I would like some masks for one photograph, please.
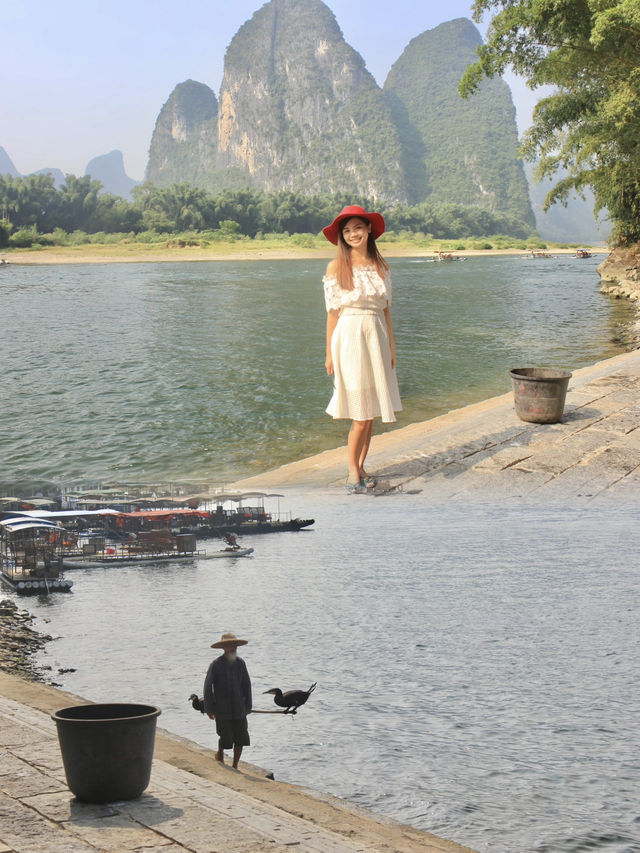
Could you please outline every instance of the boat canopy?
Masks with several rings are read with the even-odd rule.
[[[42,519],[39,520],[32,517],[25,517],[13,517],[0,520],[0,525],[7,531],[13,533],[24,530],[35,529],[46,529],[65,530],[55,522]]]
[[[19,513],[21,517],[39,518],[43,519],[58,518],[71,518],[93,516],[116,515],[114,516],[123,515],[119,511],[111,509],[104,509],[102,510],[79,510],[59,511],[37,510],[23,511]]]

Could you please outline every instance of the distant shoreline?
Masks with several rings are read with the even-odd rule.
[[[11,250],[1,253],[11,265],[43,265],[129,263],[159,263],[252,261],[332,259],[336,250],[331,247],[316,249],[297,247],[276,247],[244,246],[235,249],[227,245],[218,249],[195,247],[148,247],[138,244],[94,245],[89,244],[76,247],[54,247],[35,250]],[[383,255],[387,258],[432,258],[439,249],[389,243],[380,245]],[[474,249],[456,250],[443,244],[442,250],[459,257],[527,256],[528,251],[521,249]],[[553,255],[574,255],[575,248],[550,248],[546,250]],[[606,246],[586,247],[594,254],[605,256],[610,253]]]

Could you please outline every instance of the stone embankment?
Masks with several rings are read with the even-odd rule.
[[[68,790],[54,723],[50,716],[53,710],[86,702],[80,697],[0,672],[0,736],[3,747],[0,763],[0,853],[100,853],[121,851],[155,853],[279,853],[292,850],[298,853],[473,853],[468,848],[386,818],[381,818],[336,798],[265,778],[264,771],[241,762],[239,772],[217,762],[212,751],[167,732],[157,731],[150,787],[139,799],[97,805],[78,801]]]
[[[469,848],[365,811],[333,797],[273,780],[263,770],[242,762],[239,772],[215,760],[213,751],[159,729],[156,739],[151,785],[140,799],[99,805],[78,802],[68,790],[51,712],[65,706],[87,703],[82,698],[56,689],[56,685],[44,683],[47,668],[36,666],[34,656],[52,637],[32,628],[33,616],[8,599],[0,600],[0,740],[3,746],[0,764],[0,853],[71,853],[98,853],[102,851],[145,851],[161,853],[261,853],[291,850],[307,853],[474,853]]]
[[[34,656],[46,643],[53,638],[49,635],[40,633],[30,626],[34,618],[27,610],[19,610],[16,604],[9,599],[0,600],[0,670],[18,675],[31,681],[44,681],[44,670],[35,663]]]
[[[600,264],[597,270],[601,278],[601,292],[618,299],[625,298],[636,304],[638,314],[635,320],[628,324],[622,329],[621,339],[633,349],[640,348],[640,283],[640,244],[627,248],[617,248]]]
[[[640,350],[635,350],[573,372],[562,422],[555,424],[524,423],[515,414],[512,392],[426,421],[374,436],[368,458],[369,470],[376,474],[384,488],[424,494],[424,498],[441,504],[444,500],[539,501],[630,500],[635,502],[640,491]],[[318,487],[342,493],[347,460],[347,447],[340,447],[233,484],[240,491]]]

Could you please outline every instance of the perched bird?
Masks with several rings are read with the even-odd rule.
[[[315,688],[317,683],[313,683],[308,691],[298,690],[291,690],[283,693],[279,688],[275,688],[265,691],[264,694],[272,694],[276,705],[285,708],[284,713],[297,714],[297,708],[306,703],[307,700]]]
[[[192,693],[189,698],[189,702],[190,700],[194,710],[199,711],[204,714],[205,712],[204,703],[204,699],[198,697],[196,693]]]

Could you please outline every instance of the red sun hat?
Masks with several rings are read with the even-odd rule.
[[[385,232],[385,221],[381,214],[374,212],[367,212],[361,207],[357,205],[350,205],[343,208],[342,210],[330,225],[322,229],[324,235],[332,244],[337,245],[340,224],[345,220],[354,217],[362,218],[371,224],[371,234],[375,240]]]

